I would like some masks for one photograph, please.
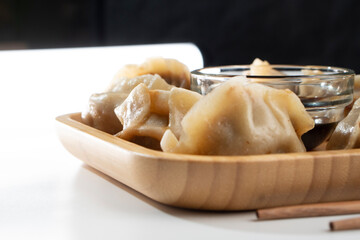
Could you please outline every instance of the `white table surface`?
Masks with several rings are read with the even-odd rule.
[[[201,52],[192,44],[170,44],[165,45],[38,50],[0,51],[0,112],[0,239],[184,239],[356,239],[360,239],[360,231],[329,232],[328,224],[330,220],[342,219],[355,216],[339,216],[269,221],[257,221],[254,211],[221,213],[193,211],[168,207],[153,201],[122,184],[85,165],[67,152],[57,138],[54,126],[56,116],[67,113],[82,111],[91,93],[102,91],[119,68],[126,63],[141,63],[146,57],[159,56],[175,58],[187,64],[191,70],[203,66]]]

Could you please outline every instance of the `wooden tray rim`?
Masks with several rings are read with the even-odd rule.
[[[213,162],[211,163],[217,162],[222,163],[227,162],[231,163],[238,162],[251,161],[260,162],[274,160],[279,160],[284,161],[289,160],[293,161],[296,158],[312,159],[322,157],[327,158],[337,156],[360,155],[360,149],[336,150],[314,151],[299,153],[280,153],[272,154],[250,155],[223,156],[205,155],[177,154],[179,153],[167,153],[146,148],[131,142],[119,138],[89,126],[79,121],[81,113],[77,112],[75,113],[69,113],[56,117],[56,121],[57,121],[67,126],[75,129],[83,133],[102,140],[117,146],[127,151],[149,158],[154,158],[168,160],[180,161]]]

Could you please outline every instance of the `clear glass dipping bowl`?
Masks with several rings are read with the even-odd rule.
[[[258,83],[279,89],[290,89],[298,96],[308,112],[315,122],[315,128],[304,135],[303,140],[307,149],[311,150],[326,140],[339,121],[343,119],[345,107],[352,103],[353,99],[353,92],[355,72],[351,70],[344,68],[324,66],[277,65],[271,65],[271,68],[285,75],[256,75],[247,75],[250,70],[250,65],[233,65],[231,66],[223,66],[202,68],[191,72],[191,89],[204,95],[210,92],[217,86],[233,77],[240,76],[244,76]]]

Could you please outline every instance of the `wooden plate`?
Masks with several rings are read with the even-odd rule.
[[[213,210],[246,210],[270,207],[308,203],[329,202],[360,199],[360,149],[333,151],[324,151],[301,153],[244,156],[203,156],[167,153],[151,150],[118,138],[88,126],[80,122],[80,112],[57,117],[57,127],[59,138],[67,150],[75,156],[91,166],[134,189],[150,198],[167,205],[196,209]]]

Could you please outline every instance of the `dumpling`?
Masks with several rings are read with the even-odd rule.
[[[278,89],[289,89],[296,93],[301,98],[313,98],[322,97],[326,94],[334,94],[338,88],[334,88],[335,83],[332,79],[331,83],[330,81],[323,80],[318,77],[311,77],[311,75],[320,75],[324,73],[319,70],[312,70],[311,66],[307,66],[308,68],[301,71],[302,75],[309,76],[298,79],[303,83],[299,87],[291,86],[287,83],[286,86],[281,86],[281,84],[269,84],[269,86],[272,86]],[[267,61],[256,58],[250,66],[250,70],[244,75],[263,76],[284,76],[287,75],[283,73],[274,69],[272,65]],[[254,82],[267,84],[268,79],[259,78],[248,78]]]
[[[345,107],[344,114],[346,117],[349,112],[350,112],[352,108],[354,103],[360,98],[360,75],[355,75],[354,82],[353,96],[353,100],[352,103]]]
[[[278,76],[285,75],[279,71],[275,70],[269,63],[269,62],[265,60],[264,61],[260,60],[262,59],[256,58],[252,63],[250,66],[250,69],[247,73],[246,71],[246,75],[261,76]]]
[[[177,87],[180,87],[188,89],[190,88],[190,74],[189,70],[187,66],[177,60],[173,59],[169,59],[163,58],[157,57],[159,58],[150,58],[143,63],[143,64],[139,66],[153,74],[157,73],[168,82],[168,83]]]
[[[257,76],[284,76],[285,74],[273,68],[273,66],[269,64],[269,62],[265,60],[264,61],[260,60],[262,59],[256,58],[250,66],[250,70],[246,71],[244,75]],[[277,88],[278,89],[289,89],[293,91],[295,91],[295,90],[292,86],[290,89],[288,85],[284,86],[280,84],[272,85],[267,78],[255,78],[247,76],[248,77],[247,79],[255,83],[260,83]],[[270,79],[274,81],[274,78]]]
[[[320,70],[316,69],[317,70],[308,69],[304,69],[300,72],[302,72],[302,74],[307,75],[320,75],[324,73]],[[311,68],[311,66],[306,66],[309,68]]]
[[[360,121],[360,98],[354,104],[352,109],[346,117],[341,121],[338,124],[330,138],[326,148],[328,150],[349,149],[356,148],[360,148],[360,125],[359,127]]]
[[[180,135],[182,131],[180,123],[182,119],[187,112],[202,96],[199,94],[185,89],[174,87],[170,91],[160,90],[149,90],[145,84],[139,84],[129,95],[123,103],[114,110],[117,117],[123,125],[123,130],[116,134],[116,136],[145,146],[143,142],[137,142],[137,140],[147,138],[147,140],[151,139],[153,149],[160,149],[160,142],[164,133],[168,129],[170,129],[177,134]],[[153,148],[157,144],[159,147]]]
[[[162,150],[168,152],[205,155],[242,155],[295,152],[302,152],[306,151],[300,136],[314,127],[314,121],[308,114],[298,97],[289,90],[281,90],[246,81],[243,77],[238,77],[224,83],[196,102],[181,120],[182,132],[179,138],[169,129],[165,133],[161,142]]]
[[[146,75],[137,76],[130,78],[123,77],[118,79],[115,84],[113,81],[111,87],[108,88],[107,91],[112,92],[119,92],[130,93],[135,87],[141,83],[145,84],[149,89],[153,89],[170,90],[173,86],[168,84],[162,77],[157,74],[144,74]]]
[[[304,69],[301,71],[303,75],[307,76],[302,78],[301,79],[301,83],[299,86],[298,91],[298,95],[300,98],[307,99],[324,97],[327,95],[336,95],[339,86],[335,87],[336,85],[340,85],[343,81],[339,81],[337,82],[333,79],[322,79],[318,77],[314,77],[311,75],[321,75],[325,73],[320,70],[311,70],[312,66],[308,66],[307,65],[308,69]]]
[[[149,58],[143,63],[139,65],[131,64],[124,66],[115,76],[110,85],[107,89],[107,91],[113,91],[114,86],[118,84],[118,82],[125,78],[134,78],[134,77],[146,74],[159,74],[164,80],[171,85],[188,89],[190,88],[190,74],[189,70],[186,65],[174,59],[169,59],[157,57],[158,58]]]
[[[92,94],[90,98],[86,109],[82,112],[81,116],[82,122],[92,127],[110,134],[115,134],[122,130],[122,124],[115,115],[114,110],[116,107],[121,105],[126,98],[128,94],[120,92],[108,92],[106,93]]]
[[[95,128],[110,134],[116,134],[122,130],[122,125],[115,113],[114,110],[116,107],[120,106],[134,88],[140,84],[144,84],[147,88],[152,89],[169,90],[174,87],[170,85],[163,79],[159,75],[155,74],[155,75],[148,74],[132,78],[125,78],[117,82],[117,85],[114,85],[112,91],[101,93],[91,95],[88,104],[87,108],[83,111],[81,116],[84,123]],[[165,107],[161,107],[160,111],[164,111],[167,105]],[[156,98],[154,96],[154,101]],[[161,99],[156,100],[160,101]]]
[[[168,100],[169,108],[169,127],[174,134],[179,138],[182,132],[181,122],[185,115],[191,108],[202,96],[199,94],[195,92],[180,88],[174,88],[170,91],[169,96],[169,102]]]
[[[359,97],[360,99],[360,75],[355,75],[354,82],[354,98],[356,101]]]
[[[164,90],[163,94],[166,96],[161,97],[157,96],[161,93],[154,94],[147,88],[145,84],[139,84],[129,95],[123,103],[118,107],[114,110],[116,115],[123,125],[123,130],[115,135],[121,138],[128,140],[130,140],[135,136],[145,136],[154,138],[160,140],[168,125],[168,115],[162,115],[157,113],[156,110],[160,108],[161,105],[168,105],[168,95]],[[156,100],[152,101],[152,96],[156,96]],[[163,103],[158,102],[162,98]],[[160,106],[151,106],[155,104],[154,103]],[[157,92],[162,90],[152,90]]]

